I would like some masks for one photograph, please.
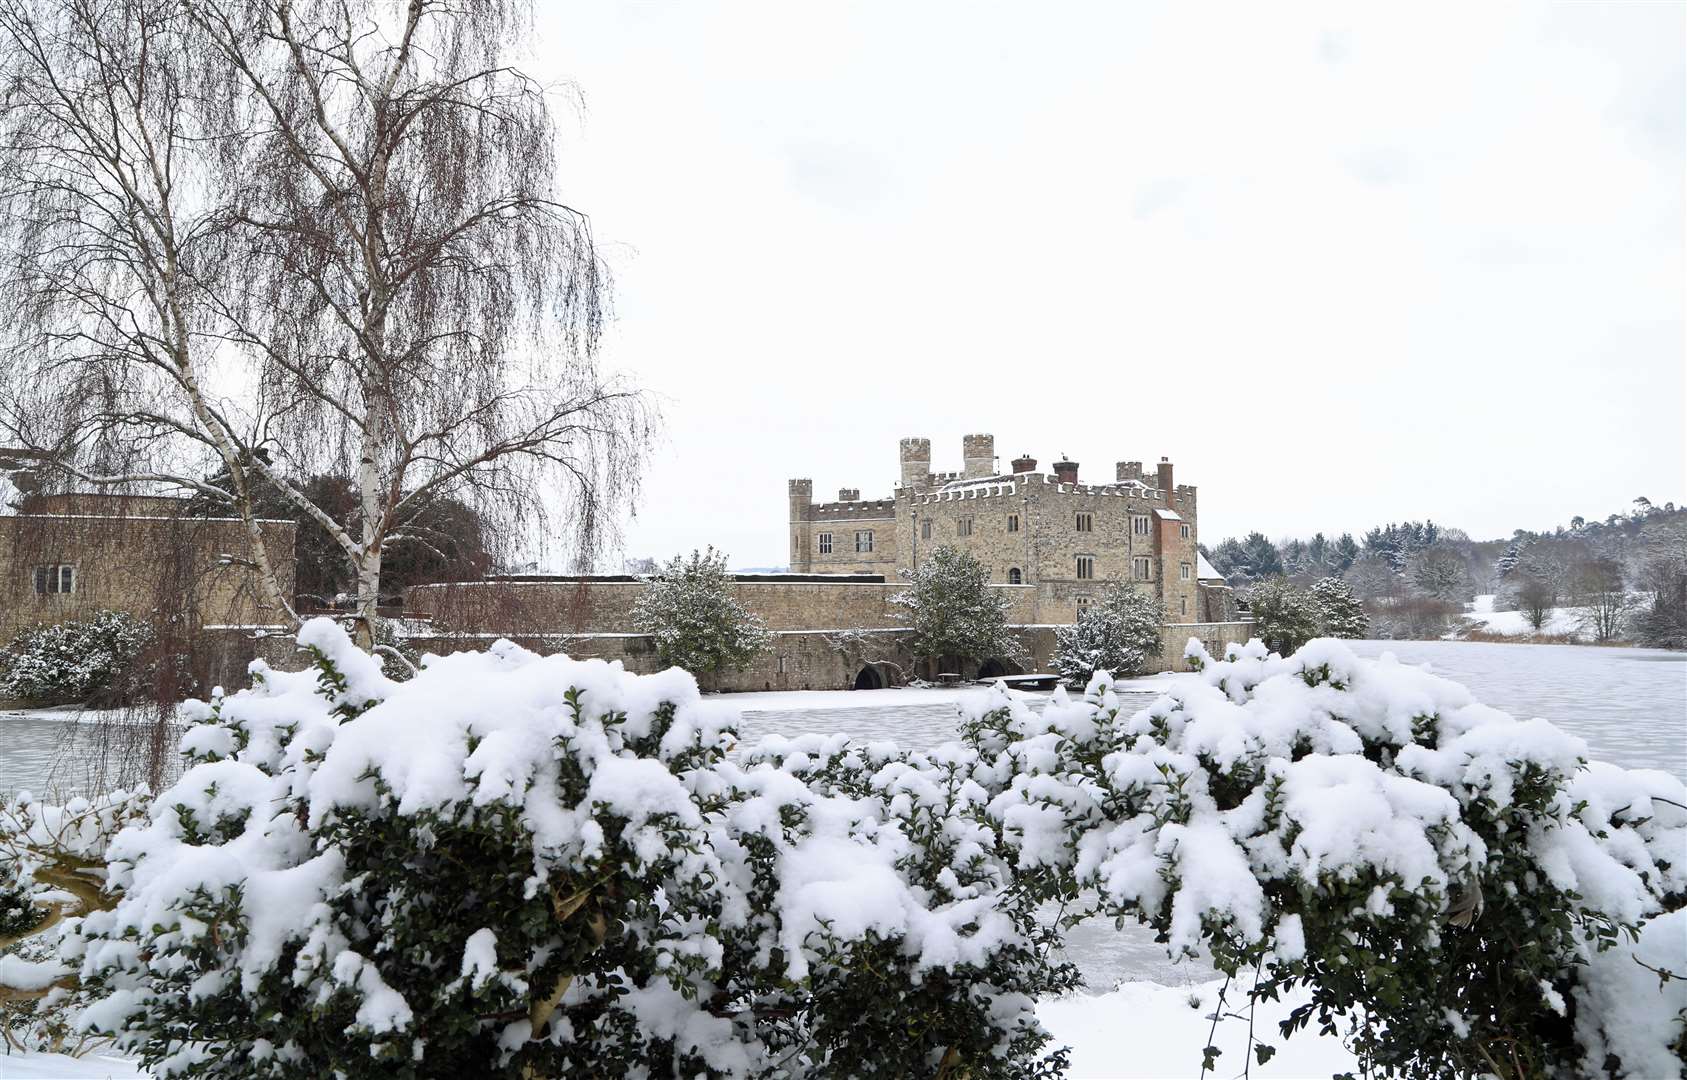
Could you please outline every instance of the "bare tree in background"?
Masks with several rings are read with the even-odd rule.
[[[178,6],[170,0],[0,0],[0,230],[10,302],[0,306],[0,432],[78,481],[98,486],[148,484],[209,497],[244,521],[250,559],[269,605],[284,617],[290,613],[252,512],[239,414],[219,397],[209,370],[207,285],[235,271],[219,262],[211,241],[217,231],[202,191],[214,135],[194,116],[192,51]],[[220,462],[227,481],[219,486],[201,480],[210,462]]]
[[[1628,591],[1621,562],[1610,558],[1596,558],[1583,562],[1575,568],[1572,580],[1575,602],[1581,610],[1581,626],[1602,644],[1619,638],[1626,628],[1631,614],[1638,605],[1640,599]]]
[[[555,141],[546,92],[506,62],[529,25],[521,5],[230,0],[147,6],[144,34],[133,4],[95,0],[2,0],[15,65],[34,88],[6,113],[9,142],[44,123],[54,134],[18,163],[15,201],[38,212],[33,255],[103,244],[115,250],[118,270],[88,274],[73,254],[59,257],[74,269],[35,281],[28,333],[12,339],[31,370],[10,382],[10,425],[66,461],[100,463],[111,457],[198,463],[201,469],[72,466],[84,482],[157,481],[251,508],[250,488],[260,476],[324,528],[355,570],[361,643],[372,646],[384,553],[394,544],[426,542],[409,524],[435,499],[450,494],[512,522],[534,523],[559,507],[582,565],[593,559],[635,488],[652,421],[642,394],[600,374],[595,362],[607,286],[585,217],[555,198]],[[355,512],[337,515],[311,501],[302,478],[344,471],[358,488]],[[58,213],[56,175],[66,152],[90,159],[77,169],[77,213]],[[91,66],[81,77],[94,109],[64,107],[58,72]],[[101,320],[113,328],[66,367],[59,359]],[[103,133],[114,122],[125,132],[112,149]],[[147,323],[125,336],[139,306]],[[133,176],[150,176],[137,197]]]

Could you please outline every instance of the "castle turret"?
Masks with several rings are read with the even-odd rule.
[[[838,502],[852,502],[860,500],[860,489],[839,488]]]
[[[1173,479],[1173,466],[1169,459],[1163,456],[1157,466],[1158,480],[1158,487],[1166,493],[1168,500],[1175,490]]]
[[[909,437],[900,439],[900,486],[912,490],[924,488],[928,485],[931,472],[931,444],[928,438]]]
[[[986,434],[963,435],[963,476],[966,480],[988,477],[995,474],[995,456],[993,435]]]
[[[812,516],[812,479],[800,478],[788,480],[788,496],[790,513],[789,530],[791,538],[789,568],[792,572],[805,572],[811,569],[812,556],[808,542],[809,530],[807,524]]]

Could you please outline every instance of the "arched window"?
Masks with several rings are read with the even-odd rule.
[[[1018,567],[1008,569],[1007,580],[1008,584],[1015,585],[1022,584],[1022,573]]]

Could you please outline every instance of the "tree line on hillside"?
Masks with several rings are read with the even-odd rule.
[[[1434,638],[1449,632],[1478,595],[1492,595],[1495,611],[1518,611],[1527,628],[1538,634],[1579,634],[1601,643],[1628,640],[1659,647],[1687,648],[1687,509],[1668,502],[1658,506],[1645,497],[1634,500],[1632,511],[1594,520],[1579,517],[1546,532],[1518,529],[1507,539],[1477,541],[1461,530],[1426,521],[1391,523],[1370,529],[1357,540],[1351,533],[1274,541],[1257,531],[1201,549],[1211,564],[1258,610],[1287,611],[1291,638],[1297,608],[1311,604],[1311,595],[1296,597],[1324,581],[1341,581],[1361,601],[1371,636],[1382,638]]]

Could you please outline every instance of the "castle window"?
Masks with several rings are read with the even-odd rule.
[[[1187,523],[1182,523],[1180,526],[1180,537],[1183,539],[1189,539],[1191,536],[1191,526]]]
[[[823,532],[818,535],[818,549],[821,554],[831,554],[833,551],[833,535],[828,532]]]
[[[1087,596],[1080,596],[1076,598],[1076,606],[1077,610],[1080,615],[1091,606],[1091,598]]]
[[[1093,513],[1084,512],[1076,514],[1075,527],[1075,531],[1082,533],[1093,532]]]
[[[1188,612],[1188,598],[1186,597],[1180,597],[1180,614],[1187,616]]]
[[[957,535],[963,537],[972,535],[973,519],[970,515],[966,517],[962,517],[957,520]]]
[[[1009,514],[1007,517],[1007,532],[1012,533],[1019,531],[1019,516],[1016,514]]]
[[[870,529],[855,532],[855,549],[857,553],[871,553],[873,549],[873,533]]]
[[[1185,562],[1180,564],[1180,574],[1181,580],[1186,581],[1191,580],[1192,574],[1192,569],[1191,564]]]
[[[1009,569],[1007,575],[1007,582],[1011,585],[1017,585],[1022,584],[1022,573],[1019,568],[1015,567]]]
[[[34,567],[34,578],[35,590],[38,595],[61,594],[69,594],[75,591],[75,567],[67,564],[58,564]]]
[[[1133,560],[1134,564],[1134,573],[1137,580],[1149,580],[1151,575],[1151,560],[1147,557],[1137,557]]]
[[[1132,533],[1136,535],[1147,536],[1150,532],[1149,518],[1145,515],[1134,515],[1131,520],[1131,525]]]
[[[928,519],[921,522],[921,539],[930,540],[932,535],[932,522]]]
[[[1095,557],[1091,555],[1078,555],[1076,562],[1076,568],[1077,578],[1081,580],[1093,579],[1095,575]]]

